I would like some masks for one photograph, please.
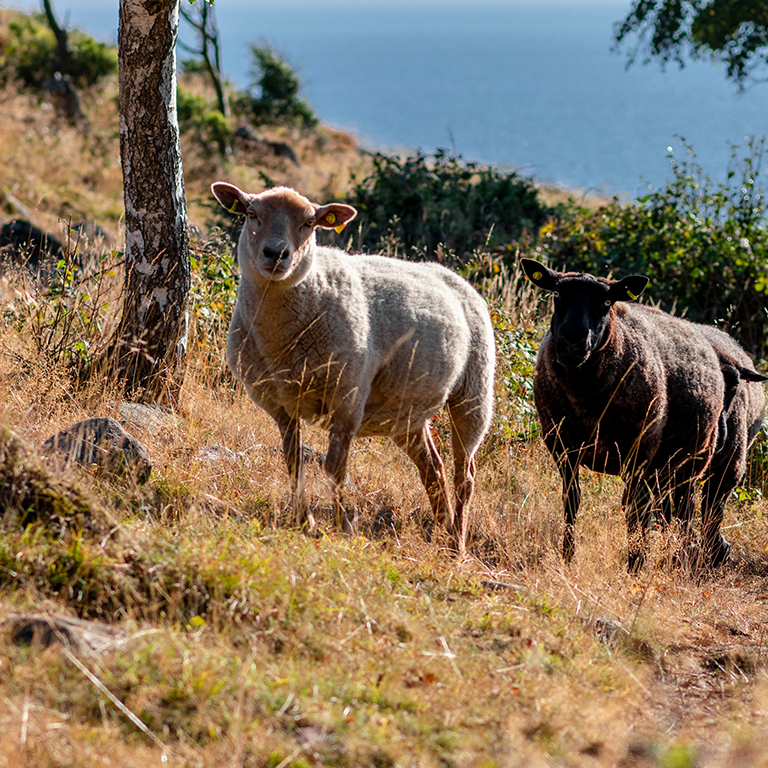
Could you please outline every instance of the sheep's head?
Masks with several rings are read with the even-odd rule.
[[[353,207],[339,203],[318,206],[288,187],[276,187],[257,194],[246,193],[230,183],[216,182],[210,187],[217,200],[230,212],[244,214],[246,218],[239,241],[238,256],[242,268],[249,271],[253,270],[264,279],[272,281],[286,281],[300,279],[309,267],[310,259],[305,258],[315,244],[315,231],[317,227],[341,230],[357,213]]]
[[[603,345],[613,316],[612,309],[617,302],[636,300],[648,284],[648,277],[632,275],[615,282],[580,273],[562,273],[552,270],[536,261],[523,258],[521,264],[527,276],[536,286],[554,293],[554,310],[550,328],[556,357],[559,363],[568,367],[581,367],[588,361],[591,355]]]

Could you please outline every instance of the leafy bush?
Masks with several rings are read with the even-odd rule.
[[[17,78],[28,87],[41,88],[47,79],[52,76],[56,49],[55,37],[42,13],[20,17],[9,24],[9,36],[0,52],[0,78],[6,80]],[[116,48],[99,42],[76,28],[68,33],[71,57],[67,73],[71,76],[75,86],[80,88],[94,85],[104,77],[117,72],[118,64]]]
[[[191,325],[194,330],[193,342],[199,349],[194,359],[201,361],[204,368],[211,372],[218,371],[214,378],[217,383],[230,380],[228,368],[222,365],[225,353],[229,324],[235,305],[238,279],[237,270],[230,237],[220,229],[215,227],[207,239],[192,238],[190,243],[192,274],[190,297],[190,307],[193,320]]]
[[[192,93],[181,87],[177,87],[177,109],[179,125],[182,131],[190,131],[201,145],[207,148],[213,145],[223,154],[232,137],[232,131],[229,121],[217,108],[210,105],[204,96]]]
[[[533,388],[537,349],[540,337],[540,329],[522,325],[504,307],[498,305],[490,308],[496,346],[497,362],[495,417],[491,429],[491,444],[494,448],[511,442],[528,442],[540,433],[540,427],[536,414],[533,395]]]
[[[533,256],[545,256],[555,267],[590,272],[603,276],[642,273],[652,280],[646,295],[666,310],[686,315],[696,321],[721,325],[740,340],[749,351],[762,357],[768,353],[766,304],[768,300],[768,232],[765,225],[765,193],[761,176],[765,140],[748,140],[744,152],[735,146],[726,182],[714,184],[701,169],[691,148],[683,143],[686,155],[680,162],[671,154],[671,178],[666,186],[627,206],[615,201],[594,211],[576,210],[543,228]]]
[[[250,74],[252,78],[249,91],[241,96],[237,106],[242,111],[250,112],[255,124],[286,123],[293,123],[305,128],[317,126],[318,120],[307,102],[299,97],[301,85],[297,75],[289,63],[268,45],[257,45],[251,44],[252,68]]]
[[[29,338],[35,351],[45,365],[63,366],[71,377],[69,384],[73,386],[87,380],[93,365],[102,355],[107,347],[115,324],[118,305],[115,298],[121,280],[117,272],[122,263],[122,253],[115,251],[83,260],[78,255],[75,248],[68,245],[65,256],[58,263],[48,285],[38,285],[36,297],[26,290],[28,278],[24,273],[10,275],[11,284],[18,280],[22,289],[19,297],[7,306],[2,321],[15,327],[19,334]]]
[[[436,259],[456,268],[467,262],[476,249],[501,247],[528,234],[534,236],[551,212],[540,200],[533,182],[516,174],[469,162],[439,149],[433,156],[421,153],[402,159],[382,154],[373,156],[373,169],[370,175],[355,185],[347,201],[358,209],[359,248],[371,251],[383,250],[387,239],[395,239],[405,258]]]

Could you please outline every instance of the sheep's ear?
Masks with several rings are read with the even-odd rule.
[[[545,290],[554,290],[560,278],[560,273],[557,272],[534,260],[526,258],[522,258],[520,262],[527,277],[538,287]]]
[[[348,222],[354,219],[357,214],[357,210],[353,207],[345,204],[337,203],[334,203],[322,206],[317,206],[315,216],[315,226],[328,229],[334,229],[338,232],[342,231]]]
[[[214,182],[211,186],[211,190],[215,198],[219,201],[221,205],[231,213],[245,214],[252,197],[238,188],[237,186],[224,182]]]
[[[648,277],[637,275],[631,275],[611,285],[610,290],[610,297],[612,301],[636,301],[642,293],[649,282]]]

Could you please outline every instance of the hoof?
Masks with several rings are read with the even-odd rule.
[[[445,524],[445,529],[448,535],[448,548],[451,553],[462,557],[466,554],[466,540],[460,525],[456,525],[455,521],[450,522]]]
[[[719,568],[728,563],[731,558],[731,554],[732,550],[731,546],[721,534],[719,534],[713,545],[709,546],[706,550],[708,555],[709,565],[713,568]]]
[[[346,514],[343,517],[342,522],[340,528],[343,533],[347,535],[353,535],[357,532],[358,524],[358,517],[349,518]]]
[[[466,544],[457,537],[451,536],[449,540],[447,549],[454,555],[459,557],[463,557],[466,553]]]
[[[301,531],[305,533],[310,533],[314,531],[316,526],[315,519],[311,512],[308,511],[297,519],[296,527]]]
[[[567,529],[563,540],[562,551],[562,556],[563,560],[566,564],[570,564],[573,558],[575,551],[575,545],[572,533]]]
[[[641,551],[630,551],[628,555],[628,571],[632,574],[637,574],[643,567],[645,559],[645,554]]]

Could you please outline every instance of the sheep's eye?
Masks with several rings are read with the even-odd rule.
[[[613,302],[610,300],[606,300],[605,302],[605,306],[608,307],[610,307],[611,306]]]
[[[305,221],[304,226],[308,228],[312,228],[315,224],[315,219],[311,218]]]
[[[260,220],[258,216],[255,211],[251,210],[248,210],[246,215],[250,219],[254,221],[258,224],[260,224]]]
[[[559,298],[560,297],[560,293],[557,291],[553,291],[553,295],[555,298]]]

